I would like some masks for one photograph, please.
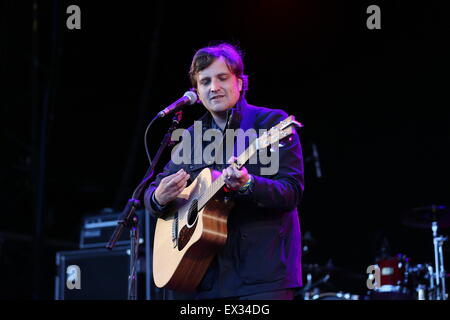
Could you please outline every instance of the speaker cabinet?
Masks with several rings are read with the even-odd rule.
[[[129,246],[122,246],[109,250],[105,248],[87,249],[71,251],[64,251],[56,253],[56,258],[57,274],[55,284],[55,300],[126,300],[128,295],[128,277],[130,270],[130,253]],[[145,273],[140,272],[142,261],[140,258],[137,263],[138,287],[138,299],[145,297]]]

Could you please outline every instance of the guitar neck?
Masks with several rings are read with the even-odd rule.
[[[290,135],[295,133],[293,126],[302,127],[303,125],[295,120],[295,117],[291,115],[253,141],[249,146],[242,154],[238,156],[236,161],[232,165],[236,167],[238,170],[260,149],[262,149],[272,144],[276,143],[280,140]],[[223,175],[220,175],[198,200],[198,209],[203,208],[210,199],[225,185]]]
[[[205,192],[198,200],[198,210],[204,207],[208,201],[212,199],[217,192],[223,188],[225,184],[223,175],[220,175],[211,185]],[[238,156],[236,161],[234,165],[235,165],[238,170],[257,152],[258,148],[258,140],[260,139],[255,139],[250,145],[242,154]]]

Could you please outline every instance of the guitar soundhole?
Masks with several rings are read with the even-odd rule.
[[[178,250],[183,250],[183,248],[187,245],[191,238],[195,230],[197,224],[198,218],[197,220],[198,214],[198,202],[197,200],[193,200],[188,213],[188,222],[180,231],[178,241]]]
[[[194,200],[193,200],[189,209],[188,216],[188,225],[189,227],[193,225],[195,222],[197,218],[198,214],[198,200],[196,199]]]

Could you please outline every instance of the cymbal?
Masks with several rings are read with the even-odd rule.
[[[402,219],[402,224],[408,227],[415,228],[427,229],[431,228],[433,220],[437,222],[439,228],[446,228],[450,227],[450,210],[446,206],[440,205],[432,205],[428,206],[415,208],[405,213]]]

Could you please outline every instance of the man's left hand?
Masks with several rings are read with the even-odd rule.
[[[249,180],[250,176],[247,170],[243,165],[239,171],[234,165],[230,165],[230,166],[223,170],[222,173],[224,177],[224,182],[226,183],[227,187],[233,190],[238,190]],[[237,158],[233,156],[228,161],[229,165],[230,164],[234,163],[237,159]]]

